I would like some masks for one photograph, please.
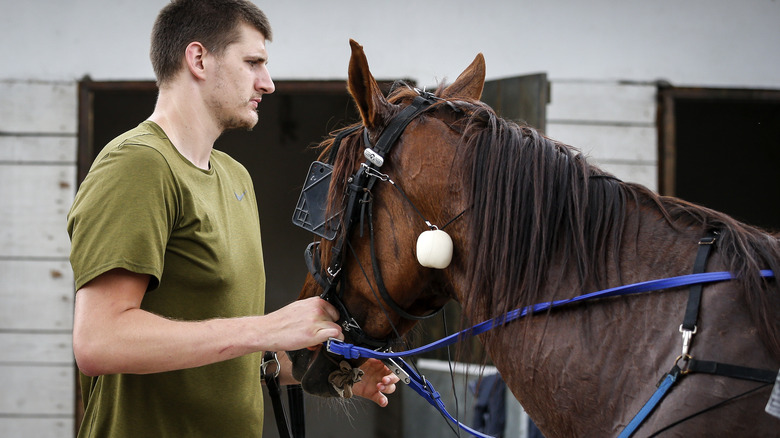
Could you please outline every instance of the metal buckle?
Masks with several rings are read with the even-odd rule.
[[[337,338],[331,337],[326,341],[326,343],[325,347],[327,352],[334,354],[338,354],[340,353],[336,353],[331,347],[332,342],[334,341],[339,342],[343,342]]]
[[[277,352],[273,352],[273,358],[270,360],[265,360],[265,357],[261,363],[261,377],[264,378],[267,376],[267,369],[269,364],[275,364],[275,370],[273,371],[272,378],[277,378],[280,372],[281,368],[280,363],[278,359]]]
[[[701,245],[712,245],[716,242],[719,235],[719,233],[715,231],[713,231],[711,236],[707,236],[699,240],[698,244]]]

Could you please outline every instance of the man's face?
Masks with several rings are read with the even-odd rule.
[[[265,46],[265,38],[261,32],[246,24],[241,24],[240,29],[240,40],[228,46],[222,55],[216,58],[217,62],[214,75],[212,92],[209,101],[214,116],[222,131],[241,128],[251,130],[258,122],[258,106],[264,94],[271,94],[274,90],[274,85],[267,68],[268,55]]]

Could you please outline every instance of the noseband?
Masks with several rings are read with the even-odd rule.
[[[293,221],[297,225],[328,240],[335,240],[330,263],[324,270],[320,262],[319,242],[312,242],[306,249],[304,255],[308,270],[323,290],[321,297],[336,307],[340,314],[339,322],[344,332],[348,333],[355,343],[369,346],[373,349],[386,350],[393,341],[379,340],[368,336],[352,316],[343,301],[345,288],[341,281],[341,272],[345,256],[345,248],[350,247],[349,237],[359,219],[361,227],[368,212],[371,246],[371,255],[375,281],[380,294],[389,307],[402,318],[413,320],[423,320],[436,315],[438,311],[422,316],[412,315],[400,307],[392,298],[386,290],[375,254],[373,228],[371,216],[371,191],[376,183],[387,177],[379,171],[390,151],[410,122],[427,110],[440,99],[427,92],[416,90],[418,94],[409,105],[399,112],[390,122],[378,138],[375,145],[371,143],[367,128],[361,125],[342,131],[337,135],[331,148],[330,163],[334,162],[341,141],[347,136],[362,128],[365,147],[364,152],[365,162],[347,179],[344,197],[346,202],[343,212],[343,226],[334,230],[327,227],[336,222],[332,218],[324,223],[311,224],[310,216],[325,217],[321,213],[326,209],[321,207],[320,214],[310,211],[316,209],[310,205],[307,210],[305,201],[307,186],[304,186]],[[332,172],[332,165],[324,163],[315,163],[328,168]],[[305,209],[304,214],[300,214],[300,208]],[[320,198],[321,206],[326,204]]]

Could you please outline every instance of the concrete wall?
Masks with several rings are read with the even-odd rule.
[[[707,0],[638,2],[553,0],[369,2],[364,0],[257,2],[273,22],[276,40],[269,45],[271,73],[278,79],[345,79],[350,37],[364,45],[376,77],[413,79],[420,85],[433,85],[443,78],[454,79],[479,51],[486,55],[489,79],[545,71],[552,82],[547,134],[580,148],[617,176],[656,188],[655,80],[664,79],[675,85],[760,88],[780,88],[780,2],[769,0]],[[67,258],[69,250],[64,221],[76,183],[77,81],[87,74],[95,80],[152,80],[148,57],[149,34],[156,13],[167,0],[32,0],[24,2],[0,1],[0,42],[4,56],[0,71],[0,325],[0,437],[68,437],[73,427],[73,371],[70,335],[72,304],[72,277]]]

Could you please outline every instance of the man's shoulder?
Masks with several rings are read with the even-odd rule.
[[[112,152],[127,146],[144,146],[156,150],[162,154],[164,150],[168,147],[170,141],[162,130],[155,124],[149,121],[145,121],[134,128],[127,131],[110,141],[104,148],[100,155]]]
[[[167,166],[170,159],[169,155],[172,148],[169,140],[162,130],[152,122],[146,121],[127,131],[111,140],[97,155],[93,167],[99,164],[104,165],[108,164],[135,167],[140,165]]]

